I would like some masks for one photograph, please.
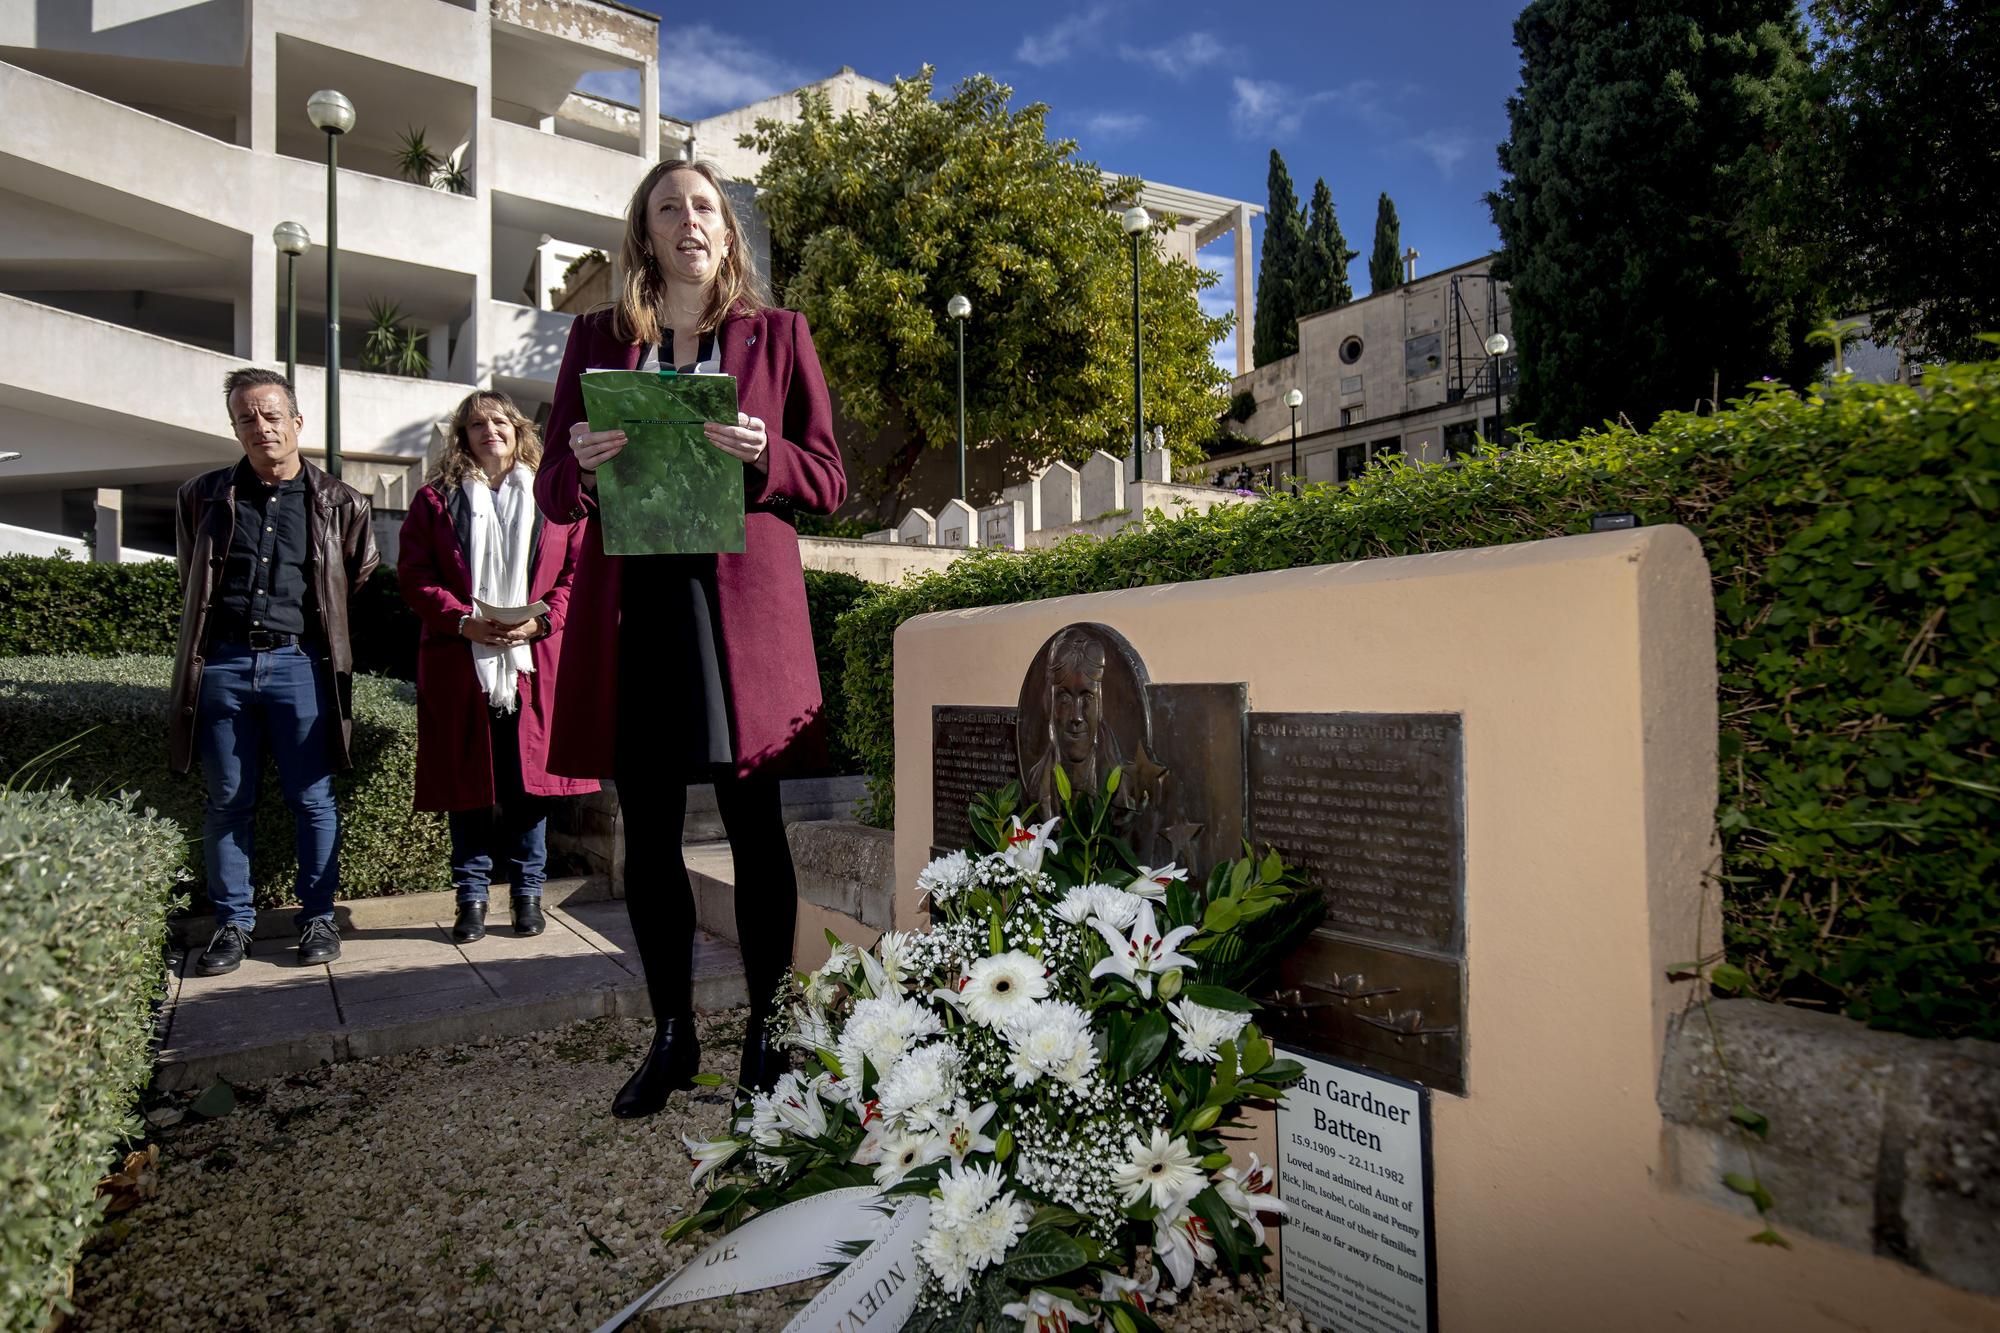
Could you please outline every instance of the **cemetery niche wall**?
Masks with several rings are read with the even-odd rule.
[[[1719,899],[1703,885],[1714,854],[1717,713],[1710,572],[1692,533],[1660,527],[928,614],[903,623],[895,635],[896,929],[924,924],[915,878],[937,851],[968,845],[963,802],[1010,779],[1034,790],[1057,763],[1078,773],[1115,755],[1146,794],[1130,812],[1142,862],[1178,861],[1198,876],[1245,841],[1278,847],[1327,897],[1323,924],[1260,990],[1267,1030],[1301,1057],[1318,1088],[1302,1088],[1242,1146],[1275,1167],[1292,1215],[1275,1232],[1283,1297],[1318,1322],[1379,1329],[1762,1328],[1975,1329],[1993,1324],[1988,1299],[1794,1229],[1788,1250],[1746,1243],[1758,1221],[1679,1187],[1660,1085],[1669,1030],[1694,993],[1669,973],[1720,941]]]

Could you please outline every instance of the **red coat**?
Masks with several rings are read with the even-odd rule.
[[[737,773],[783,774],[824,764],[825,744],[822,702],[797,540],[790,512],[830,513],[844,501],[846,480],[825,383],[806,321],[794,311],[771,309],[726,320],[718,333],[721,370],[737,378],[739,410],[764,421],[768,438],[767,469],[745,468],[746,550],[716,555],[716,593]],[[636,368],[644,349],[615,339],[608,310],[581,316],[572,324],[547,426],[545,459],[536,479],[536,499],[551,521],[578,523],[585,532],[573,593],[549,767],[558,773],[612,777],[617,728],[617,633],[622,559],[604,554],[595,495],[582,487],[568,439],[572,423],[585,417],[578,378],[584,370]]]
[[[463,811],[492,805],[495,800],[487,700],[475,672],[470,642],[457,633],[459,618],[473,612],[467,547],[470,531],[470,508],[462,487],[445,494],[428,484],[415,496],[401,530],[398,578],[403,596],[422,622],[417,671],[419,722],[414,807],[419,810]],[[552,633],[530,645],[535,672],[520,678],[519,729],[523,789],[530,795],[563,796],[597,791],[597,781],[551,775],[547,765],[551,719],[576,561],[584,537],[579,526],[551,523],[536,514],[529,581],[529,600],[545,600]]]

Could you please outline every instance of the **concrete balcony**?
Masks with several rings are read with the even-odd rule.
[[[342,0],[338,4],[276,6],[272,12],[273,31],[280,37],[311,43],[347,57],[356,57],[466,85],[475,85],[482,79],[482,54],[477,16],[469,9],[436,0]]]
[[[523,402],[551,400],[573,315],[494,300],[489,303],[485,344],[491,348],[489,365],[495,387]]]
[[[228,425],[222,387],[224,375],[245,363],[237,358],[0,294],[0,364],[8,367],[0,388],[0,406],[8,410],[8,446],[23,455],[0,472],[0,484],[13,491],[178,480],[241,456]],[[471,385],[344,371],[341,378],[342,445],[346,457],[395,469],[424,460],[435,423],[449,414]],[[298,369],[304,447],[318,462],[323,453],[325,380],[319,367]]]
[[[339,179],[340,252],[375,256],[405,264],[460,273],[477,273],[484,265],[481,243],[475,239],[480,203],[476,197],[458,195],[386,177],[342,170]],[[324,265],[324,254],[316,246],[322,243],[326,210],[326,173],[324,165],[276,155],[262,160],[265,167],[276,174],[284,215],[306,221],[316,243],[314,263]]]
[[[517,226],[544,231],[570,241],[603,245],[608,239],[614,252],[620,223],[631,195],[650,164],[638,156],[501,120],[483,121],[481,131],[490,137],[491,190],[496,196],[496,219]]]

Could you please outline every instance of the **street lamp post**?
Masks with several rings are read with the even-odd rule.
[[[1291,419],[1291,491],[1294,496],[1299,494],[1298,477],[1299,464],[1298,457],[1298,411],[1304,400],[1301,390],[1294,388],[1286,394],[1284,401],[1290,411]]]
[[[337,479],[341,474],[338,388],[340,315],[339,310],[337,204],[337,145],[339,137],[353,128],[356,112],[350,100],[337,90],[325,89],[313,93],[306,104],[312,123],[327,135],[327,321],[325,371],[327,393],[325,451],[326,471]]]
[[[275,246],[287,256],[287,309],[286,380],[296,388],[297,322],[297,290],[296,265],[298,258],[308,250],[310,245],[309,233],[302,224],[292,221],[278,223],[272,234]]]
[[[1494,332],[1485,341],[1484,346],[1491,360],[1494,385],[1495,409],[1495,443],[1504,442],[1504,425],[1502,417],[1501,382],[1501,359],[1511,350],[1512,344],[1506,333]]]
[[[957,343],[958,359],[957,432],[959,475],[958,486],[958,498],[965,502],[968,492],[966,442],[966,404],[964,352],[965,342],[965,326],[971,312],[970,300],[962,294],[951,297],[947,306],[947,313],[957,325]]]
[[[1150,217],[1143,207],[1135,205],[1122,215],[1121,226],[1132,242],[1133,288],[1132,322],[1134,345],[1133,353],[1134,395],[1133,479],[1135,483],[1143,478],[1144,429],[1142,336],[1141,331],[1140,244],[1150,228]]]

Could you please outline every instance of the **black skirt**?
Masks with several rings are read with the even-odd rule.
[[[695,782],[712,781],[717,767],[734,767],[727,686],[728,672],[716,610],[715,557],[706,555],[655,555],[622,557],[619,650],[618,765],[621,770],[634,763]]]

